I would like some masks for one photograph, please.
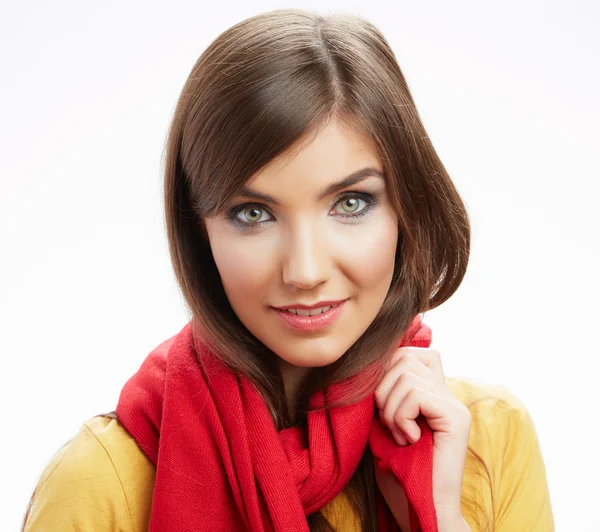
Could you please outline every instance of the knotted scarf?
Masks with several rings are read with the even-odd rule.
[[[145,454],[157,466],[149,528],[150,532],[196,531],[225,532],[247,531],[260,532],[309,532],[306,516],[320,509],[337,496],[353,475],[368,444],[377,468],[393,472],[404,489],[409,505],[411,532],[438,532],[432,489],[433,438],[431,430],[420,414],[417,420],[423,434],[417,443],[399,447],[388,428],[380,423],[373,394],[354,404],[308,413],[306,425],[277,431],[265,403],[252,383],[242,375],[236,375],[219,360],[193,332],[190,321],[174,336],[158,345],[145,359],[138,370],[122,387],[116,411],[119,421]],[[432,331],[416,317],[399,345],[430,347]],[[310,398],[309,409],[321,407],[343,397],[348,381],[343,381],[318,392]],[[378,523],[381,531],[396,531],[400,529],[378,491]]]

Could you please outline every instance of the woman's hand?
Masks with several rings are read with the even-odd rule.
[[[460,505],[463,475],[471,425],[471,416],[468,408],[453,395],[446,385],[439,352],[434,349],[408,346],[397,349],[391,357],[384,376],[374,392],[382,423],[388,427],[399,445],[409,445],[419,440],[421,432],[415,420],[422,413],[433,432],[433,498],[440,530],[470,530],[463,518]],[[385,478],[378,472],[378,484],[386,500],[400,501],[406,505],[406,499],[400,484]]]

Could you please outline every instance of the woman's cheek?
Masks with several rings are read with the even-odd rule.
[[[367,223],[358,224],[354,227],[349,227],[335,231],[331,238],[332,248],[336,250],[339,267],[355,285],[366,290],[373,289],[380,289],[383,284],[389,286],[393,273],[398,234],[398,228],[396,218],[388,216],[379,216]]]
[[[262,299],[255,291],[266,284],[272,277],[272,271],[276,260],[275,253],[277,246],[275,241],[277,237],[274,232],[251,235],[232,235],[225,231],[214,235],[214,241],[211,245],[213,256],[219,272],[228,297],[232,296],[238,299],[242,294],[254,296],[253,301]]]

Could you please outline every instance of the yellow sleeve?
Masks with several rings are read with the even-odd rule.
[[[153,470],[152,465],[136,446],[134,441],[124,430],[117,420],[97,416],[84,423],[79,432],[56,453],[41,475],[34,492],[24,520],[23,532],[64,532],[68,531],[87,532],[111,531],[136,532],[147,529],[152,493]]]
[[[472,418],[471,432],[463,482],[463,515],[474,532],[551,532],[555,530],[544,463],[538,439],[532,419],[523,403],[503,386],[486,384],[469,379],[447,379],[447,385],[458,398],[469,407]]]
[[[497,532],[513,532],[521,530],[529,532],[551,532],[555,530],[547,483],[546,470],[537,435],[532,418],[522,403],[512,395],[510,402],[509,416],[503,450],[502,448],[496,458],[496,466],[500,472],[496,500],[495,522]]]

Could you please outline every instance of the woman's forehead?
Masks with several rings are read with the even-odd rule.
[[[259,198],[277,205],[277,195],[285,197],[291,194],[310,194],[317,202],[342,189],[370,178],[383,179],[383,169],[378,156],[364,137],[346,128],[342,128],[335,123],[331,124],[309,143],[303,142],[301,150],[295,146],[271,161],[247,181],[238,196]]]

